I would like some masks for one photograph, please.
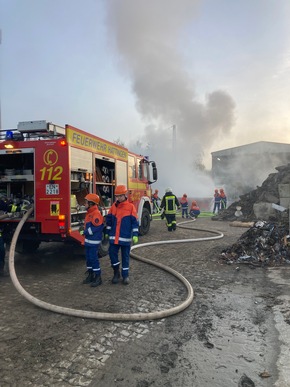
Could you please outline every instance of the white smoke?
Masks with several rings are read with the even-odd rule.
[[[194,169],[194,164],[203,162],[204,156],[214,142],[229,133],[234,124],[234,113],[235,103],[229,94],[222,90],[211,91],[203,100],[196,95],[194,83],[186,70],[181,48],[183,34],[190,23],[194,22],[199,1],[190,0],[160,0],[156,1],[130,0],[108,0],[107,19],[109,32],[116,50],[119,55],[118,64],[121,70],[130,79],[132,90],[136,98],[136,107],[144,122],[144,133],[139,136],[138,141],[130,141],[122,138],[128,148],[139,153],[147,154],[156,161],[159,173],[159,179],[157,183],[161,193],[166,186],[171,186],[178,196],[185,192],[193,197],[211,196],[214,187],[211,178]],[[173,124],[176,128],[176,139],[173,132]]]

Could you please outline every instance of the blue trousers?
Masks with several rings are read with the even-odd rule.
[[[186,216],[187,219],[188,217],[188,208],[182,208],[182,217]]]
[[[220,202],[215,202],[214,204],[213,213],[217,212],[218,214],[220,210]]]
[[[100,267],[98,254],[99,246],[85,246],[85,252],[87,269],[89,270],[93,270],[93,272],[97,274],[101,274],[101,271]]]
[[[118,254],[120,248],[121,248],[122,266],[122,277],[125,278],[129,276],[129,268],[130,252],[131,246],[129,245],[124,245],[110,244],[109,250],[109,254],[111,262],[111,265],[114,270],[114,271],[119,269],[120,265]]]

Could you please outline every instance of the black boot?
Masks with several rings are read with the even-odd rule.
[[[120,273],[119,269],[115,270],[114,271],[114,275],[112,279],[112,284],[117,284],[119,281],[120,277]]]
[[[81,282],[84,284],[88,284],[92,282],[94,277],[94,275],[93,270],[89,269],[88,271],[87,269],[86,275],[87,273],[87,277]]]
[[[102,280],[100,274],[93,274],[93,280],[90,285],[92,287],[96,287],[102,284]]]

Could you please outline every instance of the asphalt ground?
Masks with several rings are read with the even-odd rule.
[[[143,247],[138,250],[138,254],[171,267],[185,277],[194,289],[194,298],[190,306],[180,313],[163,319],[144,321],[116,321],[79,318],[56,313],[37,307],[18,294],[9,277],[0,277],[0,386],[129,386],[144,387],[149,386],[216,387],[247,386],[285,387],[290,385],[289,368],[289,307],[290,293],[289,282],[290,272],[288,267],[252,268],[246,265],[224,265],[219,258],[222,249],[236,242],[245,229],[231,226],[228,222],[213,222],[209,216],[188,224],[191,229],[180,228],[169,234],[164,223],[157,218],[152,221],[150,233],[140,239],[140,243],[162,240],[176,240],[211,236],[207,229],[217,230],[224,233],[223,239]],[[103,284],[95,289],[81,283],[85,272],[85,262],[82,250],[60,244],[51,243],[42,245],[38,252],[32,255],[15,255],[15,267],[18,278],[24,289],[38,299],[55,305],[82,310],[112,313],[144,313],[167,309],[180,304],[187,298],[187,292],[183,284],[170,274],[153,266],[131,259],[130,285],[111,285],[112,271],[108,257],[101,258]]]

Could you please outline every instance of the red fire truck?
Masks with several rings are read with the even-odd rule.
[[[151,161],[146,157],[129,152],[126,148],[110,142],[69,125],[62,127],[43,121],[19,122],[17,129],[0,131],[0,229],[5,242],[9,243],[21,218],[29,206],[33,205],[33,212],[22,228],[17,245],[17,251],[31,252],[37,249],[42,241],[57,241],[82,243],[83,239],[78,230],[82,226],[86,212],[84,205],[86,193],[97,193],[101,199],[100,207],[105,217],[114,199],[114,187],[124,183],[128,188],[128,200],[134,204],[138,212],[140,234],[144,235],[149,231],[152,211],[151,198],[151,184],[157,180],[157,170],[155,162]],[[108,247],[104,241],[100,250],[100,255],[106,255]]]

